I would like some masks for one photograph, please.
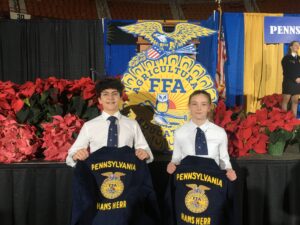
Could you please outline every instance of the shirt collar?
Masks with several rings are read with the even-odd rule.
[[[105,119],[103,120],[107,120],[111,115],[107,113],[104,111],[102,111],[101,116]],[[120,120],[122,115],[121,114],[118,110],[117,112],[112,115],[113,116],[114,116],[119,120]]]
[[[297,55],[297,53],[293,52],[290,54],[294,57],[298,56]]]
[[[210,121],[207,119],[204,124],[203,124],[200,126],[199,126],[192,121],[192,120],[191,118],[190,122],[189,122],[192,129],[197,129],[198,127],[205,132],[206,132],[210,125]]]

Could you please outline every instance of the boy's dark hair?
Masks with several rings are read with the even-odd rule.
[[[188,105],[189,104],[190,104],[192,97],[196,96],[197,95],[203,94],[204,95],[208,98],[209,102],[210,105],[212,102],[211,97],[209,93],[203,90],[197,90],[193,92],[189,97]]]
[[[121,97],[124,89],[124,86],[120,80],[121,79],[111,78],[104,78],[106,79],[99,80],[96,84],[96,93],[99,98],[102,92],[103,91],[107,89],[116,89],[119,93]]]

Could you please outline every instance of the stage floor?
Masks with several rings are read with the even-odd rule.
[[[232,159],[233,168],[237,171],[238,179],[236,183],[236,190],[235,201],[237,225],[300,225],[300,154],[295,151],[288,150],[282,157],[277,157],[266,155],[253,155],[237,159]],[[44,162],[32,161],[32,162],[9,164],[0,164],[0,225],[68,225],[70,221],[72,198],[71,192],[73,171],[70,167],[66,166],[64,162]],[[165,156],[149,165],[152,176],[154,186],[160,205],[161,209],[163,209],[165,191],[169,177],[166,171],[169,156]]]

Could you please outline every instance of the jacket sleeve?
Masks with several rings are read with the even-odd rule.
[[[72,198],[73,202],[72,207],[72,212],[71,225],[80,225],[93,224],[91,223],[96,212],[96,208],[95,206],[97,198],[97,194],[96,189],[97,185],[93,177],[86,164],[82,161],[78,161],[74,170],[73,180],[72,187]]]
[[[163,215],[164,220],[163,221],[163,225],[176,225],[176,214],[174,200],[175,202],[175,191],[174,178],[174,174],[169,176],[169,180],[165,195],[165,204],[163,213],[164,217]]]

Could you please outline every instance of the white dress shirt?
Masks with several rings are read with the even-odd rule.
[[[207,120],[204,124],[199,127],[205,134],[207,142],[208,151],[208,155],[202,155],[198,157],[210,158],[214,159],[221,169],[230,169],[232,168],[229,157],[228,152],[228,142],[227,135],[224,129]],[[196,156],[195,151],[195,141],[197,129],[198,126],[191,120],[175,131],[174,142],[174,148],[172,158],[172,162],[179,165],[182,159],[189,155]]]
[[[75,166],[76,162],[71,158],[79,149],[90,147],[90,151],[91,153],[107,145],[108,129],[111,121],[107,120],[110,115],[103,111],[101,115],[91,120],[84,123],[76,140],[69,150],[66,160],[67,165],[71,166]],[[118,117],[116,121],[118,129],[118,147],[128,146],[136,149],[140,148],[146,150],[150,157],[147,161],[148,163],[153,161],[153,156],[151,151],[137,121],[130,119],[125,116],[121,115],[119,111],[112,116]]]

